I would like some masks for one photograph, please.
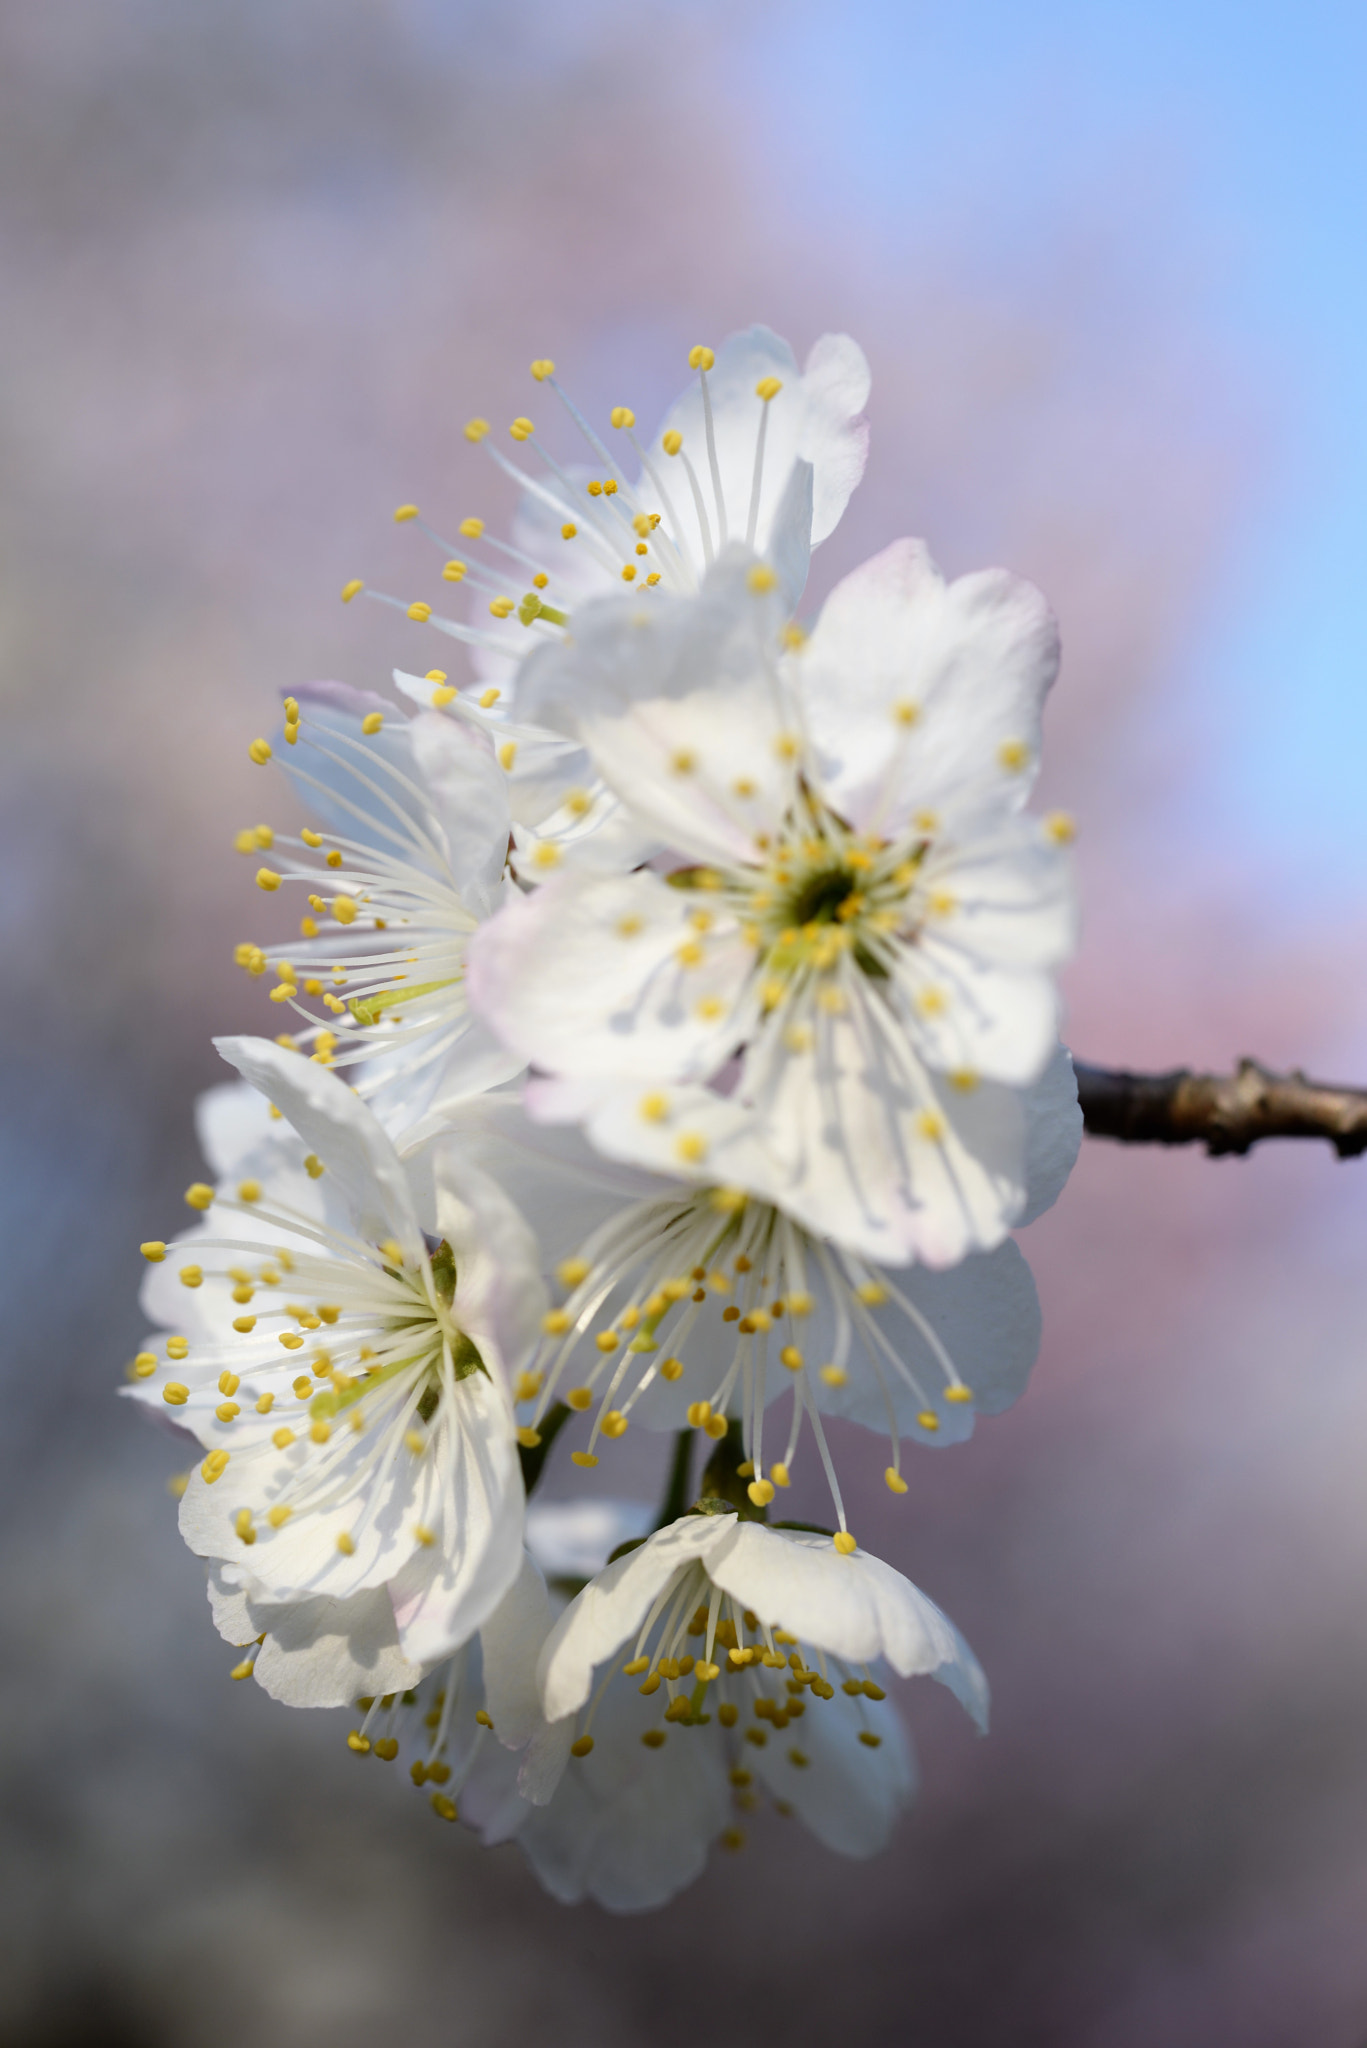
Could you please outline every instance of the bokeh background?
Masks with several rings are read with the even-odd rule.
[[[1367,1168],[1306,1145],[1224,1162],[1089,1146],[1064,1201],[1028,1238],[1046,1307],[1046,1347],[1026,1400],[959,1452],[922,1455],[905,1501],[870,1488],[858,1525],[957,1617],[994,1678],[995,1732],[978,1743],[932,1686],[907,1695],[927,1777],[924,1799],[881,1861],[852,1866],[768,1826],[665,1914],[627,1922],[543,1899],[512,1848],[486,1856],[392,1775],[348,1754],[339,1717],[295,1715],[232,1683],[164,1484],[184,1457],[113,1396],[139,1335],[137,1241],[173,1228],[195,1160],[189,1106],[218,1072],[210,1031],[273,1028],[262,993],[229,964],[261,907],[230,836],[275,801],[244,751],[285,688],[323,674],[370,686],[439,652],[397,615],[336,601],[351,574],[415,595],[432,573],[388,511],[410,497],[448,517],[507,512],[459,435],[464,417],[526,409],[529,359],[549,353],[591,411],[629,401],[647,421],[684,380],[687,346],[763,317],[804,349],[827,327],[858,334],[874,365],[871,467],[811,592],[898,532],[925,534],[950,572],[1000,561],[1037,579],[1062,615],[1067,661],[1051,714],[1048,797],[1079,815],[1086,941],[1068,985],[1070,1039],[1088,1059],[1141,1066],[1260,1057],[1366,1081],[1363,562],[1367,546],[1367,146],[1360,114],[1367,17],[1320,0],[965,0],[950,9],[913,0],[579,0],[5,0],[0,7],[0,323],[3,1059],[0,1675],[0,2042],[169,2048],[374,2043],[729,2044],[764,2034],[1012,2048],[1361,2047],[1367,2040],[1367,1271]]]

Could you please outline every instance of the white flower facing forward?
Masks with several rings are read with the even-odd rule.
[[[1041,1073],[1057,1042],[1053,971],[1070,949],[1074,917],[1065,819],[1021,815],[1038,759],[1041,703],[1058,665],[1055,626],[1038,592],[999,571],[944,584],[919,543],[903,542],[853,573],[832,595],[808,644],[797,646],[770,568],[736,551],[716,566],[696,600],[599,603],[579,616],[572,645],[538,653],[522,672],[529,711],[576,736],[626,807],[676,852],[673,873],[556,880],[483,925],[469,951],[471,1002],[527,1061],[554,1075],[641,1083],[640,1116],[652,1120],[670,1082],[705,1082],[740,1055],[734,1098],[756,1114],[782,1176],[785,1203],[812,1226],[878,1260],[943,1264],[998,1244],[1025,1207],[1025,1119],[1018,1091]],[[684,1126],[672,1135],[677,1160],[697,1166],[707,1154],[706,1133]]]
[[[272,952],[252,942],[237,947],[238,963],[257,976],[272,965],[277,979],[270,996],[303,1026],[298,1034],[322,1063],[353,1070],[358,1090],[396,1130],[420,1115],[436,1087],[449,1096],[507,1080],[521,1064],[468,1011],[463,959],[470,934],[502,901],[511,823],[504,773],[478,743],[431,711],[409,720],[378,699],[332,684],[317,684],[286,700],[284,768],[320,824],[289,835],[261,825],[238,834],[238,851],[268,858],[255,877],[266,894],[296,890],[307,897],[299,935]],[[252,758],[270,759],[268,743],[256,741]]]
[[[633,483],[561,386],[549,359],[531,365],[537,383],[554,392],[584,443],[593,471],[557,462],[529,418],[514,419],[510,435],[540,463],[540,474],[527,473],[501,453],[487,421],[475,418],[464,430],[522,493],[512,545],[492,535],[480,516],[462,518],[457,543],[444,538],[412,504],[397,508],[395,520],[415,523],[444,555],[443,579],[475,595],[477,626],[437,615],[424,599],[410,603],[371,590],[365,593],[473,647],[486,682],[508,687],[518,663],[538,642],[558,640],[579,605],[627,583],[643,593],[691,594],[728,543],[739,541],[773,562],[792,603],[802,594],[811,549],[833,531],[866,465],[868,430],[862,416],[871,381],[864,353],[847,335],[824,335],[800,370],[789,344],[761,325],[731,336],[719,351],[696,345],[688,358],[697,379],[675,403],[652,442],[641,444],[630,407],[614,407],[610,420],[640,467]],[[475,694],[487,707],[500,693],[486,688]],[[365,588],[355,580],[343,589],[347,601]]]
[[[941,1445],[965,1440],[977,1414],[1000,1412],[1022,1393],[1039,1345],[1039,1309],[1030,1272],[1017,1246],[1007,1243],[940,1273],[916,1266],[895,1276],[814,1235],[764,1191],[775,1175],[743,1109],[692,1090],[709,1117],[722,1185],[700,1168],[672,1171],[668,1128],[640,1124],[633,1097],[599,1093],[590,1107],[577,1090],[586,1128],[533,1121],[516,1099],[499,1093],[437,1109],[433,1119],[510,1194],[538,1232],[545,1270],[555,1275],[563,1299],[546,1314],[540,1352],[516,1384],[523,1443],[532,1448],[557,1401],[593,1416],[590,1438],[573,1462],[588,1467],[637,1420],[657,1429],[696,1428],[719,1438],[730,1416],[741,1419],[751,1499],[763,1506],[789,1485],[808,1441],[823,1463],[840,1529],[846,1513],[822,1418],[837,1414],[887,1437],[886,1484],[903,1494],[902,1438]],[[1031,1131],[1026,1165],[1032,1215],[1055,1200],[1075,1157],[1081,1123],[1070,1063],[1062,1053],[1026,1097]],[[786,1393],[792,1406],[777,1428],[766,1412]]]
[[[548,1888],[565,1901],[590,1896],[616,1911],[658,1906],[698,1875],[712,1843],[741,1847],[744,1821],[764,1796],[839,1853],[866,1857],[883,1848],[916,1783],[902,1724],[870,1667],[883,1659],[902,1676],[930,1672],[956,1693],[981,1728],[986,1721],[987,1686],[972,1654],[947,1619],[899,1574],[862,1553],[838,1555],[823,1538],[744,1523],[724,1513],[687,1515],[607,1566],[566,1609],[549,1635],[539,1661],[543,1711],[561,1737],[565,1774],[556,1785],[549,1743],[539,1759],[533,1802],[543,1807],[518,1827],[517,1838]]]
[[[404,1657],[418,1665],[450,1652],[490,1615],[520,1568],[523,1495],[507,1381],[531,1348],[543,1300],[534,1241],[503,1193],[437,1143],[405,1165],[367,1107],[323,1067],[262,1040],[219,1040],[220,1050],[274,1104],[297,1137],[264,1142],[258,1167],[217,1190],[197,1183],[186,1199],[211,1215],[168,1247],[152,1242],[145,1307],[156,1322],[181,1326],[135,1360],[133,1391],[192,1431],[207,1451],[181,1502],[181,1530],[194,1551],[247,1568],[254,1596],[273,1603],[340,1602],[387,1588]]]

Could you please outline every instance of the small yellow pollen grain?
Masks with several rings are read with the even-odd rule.
[[[686,1163],[695,1164],[701,1163],[706,1157],[708,1152],[708,1142],[703,1133],[695,1132],[681,1132],[675,1143],[675,1152],[677,1157]]]
[[[892,707],[892,718],[899,727],[909,728],[916,723],[920,715],[920,707],[913,700],[902,699],[895,702]]]
[[[997,759],[1001,767],[1009,772],[1016,773],[1024,769],[1030,760],[1030,751],[1025,742],[1017,739],[1002,742],[997,748]]]
[[[1071,843],[1076,837],[1077,828],[1075,821],[1067,812],[1055,811],[1046,815],[1043,821],[1043,829],[1046,837],[1056,844],[1063,845]]]
[[[916,1120],[916,1126],[919,1136],[927,1142],[936,1143],[942,1142],[946,1135],[946,1125],[944,1119],[937,1112],[926,1110],[918,1113]]]
[[[766,563],[754,563],[747,573],[747,586],[753,593],[760,594],[768,592],[776,586],[777,578],[775,571]]]
[[[658,1123],[668,1120],[670,1108],[669,1096],[660,1091],[654,1091],[643,1097],[638,1105],[640,1117],[647,1122]]]

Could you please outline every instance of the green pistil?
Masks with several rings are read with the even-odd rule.
[[[407,1003],[455,985],[458,977],[451,977],[446,979],[383,991],[371,997],[349,1000],[348,1006],[356,1023],[365,1026],[372,1026],[379,1022],[382,1015],[402,1003]]]

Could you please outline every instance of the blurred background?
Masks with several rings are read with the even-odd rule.
[[[686,349],[761,317],[805,350],[828,327],[857,334],[874,367],[868,478],[815,566],[811,597],[895,533],[925,534],[948,572],[1001,562],[1038,580],[1061,615],[1067,656],[1050,718],[1048,797],[1078,814],[1086,944],[1068,985],[1070,1042],[1098,1063],[1225,1065],[1241,1053],[1367,1082],[1362,556],[1367,538],[1367,136],[1360,117],[1367,16],[1320,0],[965,0],[951,9],[909,0],[579,0],[4,0],[0,7],[0,349],[4,1261],[0,2043],[163,2048],[427,2040],[477,2045],[740,2042],[765,2029],[952,2048],[1367,2044],[1367,1273],[1367,1168],[1306,1145],[1220,1162],[1089,1145],[1064,1201],[1027,1239],[1045,1303],[1046,1345],[1027,1399],[958,1452],[922,1455],[904,1501],[871,1486],[857,1526],[954,1614],[993,1676],[995,1732],[978,1743],[932,1686],[907,1693],[927,1789],[887,1856],[852,1866],[769,1825],[666,1913],[630,1922],[545,1900],[512,1848],[486,1855],[395,1778],[345,1751],[343,1718],[293,1714],[229,1678],[164,1482],[186,1459],[113,1394],[139,1336],[137,1242],[174,1229],[194,1156],[192,1096],[221,1074],[209,1033],[274,1028],[262,990],[230,965],[261,904],[230,837],[277,804],[245,750],[287,688],[322,675],[370,687],[444,653],[399,615],[336,601],[350,575],[415,596],[433,574],[390,508],[506,514],[459,426],[529,407],[528,361],[547,353],[590,412],[629,402],[646,424],[684,381]]]

